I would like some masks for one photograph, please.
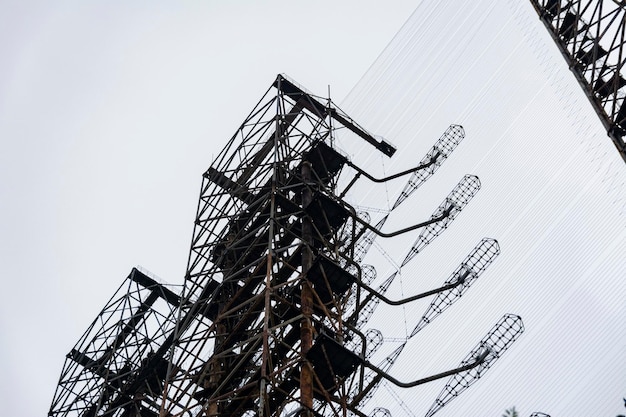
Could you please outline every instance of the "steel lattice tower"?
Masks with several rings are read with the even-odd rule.
[[[626,3],[622,0],[530,0],[532,4],[564,57],[568,65],[597,113],[614,144],[626,163],[626,89],[626,80],[623,75],[623,69],[626,62]]]
[[[368,132],[327,99],[315,96],[280,74],[210,167],[204,172],[184,286],[180,292],[135,269],[67,358],[49,414],[55,416],[365,416],[363,408],[383,379],[401,387],[410,387],[445,377],[452,377],[429,412],[429,416],[477,380],[524,330],[520,317],[506,314],[454,369],[407,383],[398,381],[388,373],[407,343],[391,352],[378,367],[369,361],[382,342],[381,331],[363,328],[380,302],[395,306],[436,294],[410,338],[458,299],[500,253],[497,241],[484,238],[438,288],[400,300],[391,300],[384,295],[396,276],[392,274],[375,288],[376,268],[361,262],[377,237],[388,238],[420,229],[420,234],[405,259],[403,266],[446,229],[480,188],[479,178],[467,174],[434,211],[430,218],[394,232],[382,232],[388,214],[372,226],[369,215],[348,202],[346,195],[361,181],[382,182],[408,175],[410,179],[393,206],[397,207],[434,173],[464,137],[463,127],[451,125],[415,168],[381,179],[375,178],[332,146],[338,134],[359,142],[390,158],[397,149]],[[371,415],[387,415],[385,409],[375,408]]]

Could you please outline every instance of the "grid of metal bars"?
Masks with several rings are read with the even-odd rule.
[[[565,58],[568,65],[586,94],[622,157],[626,162],[626,144],[625,140],[626,130],[626,80],[623,75],[626,58],[626,2],[619,0],[530,0],[532,4]]]
[[[359,211],[343,197],[360,181],[381,182],[407,175],[412,175],[392,210],[436,171],[465,135],[461,126],[452,125],[414,169],[377,180],[332,146],[339,132],[349,140],[365,141],[383,155],[392,156],[396,148],[367,132],[329,100],[315,96],[280,74],[203,176],[184,286],[180,295],[135,269],[68,356],[49,416],[326,416],[365,415],[361,408],[384,378],[400,386],[412,386],[461,372],[478,379],[475,369],[486,369],[499,355],[481,356],[473,352],[460,368],[404,385],[386,374],[402,351],[407,342],[387,357],[379,369],[368,361],[384,342],[381,331],[363,328],[381,301],[392,305],[438,294],[431,307],[442,311],[459,298],[500,252],[496,240],[484,239],[440,288],[399,301],[388,300],[384,295],[397,274],[392,274],[375,288],[376,268],[361,263],[377,236],[387,238],[422,228],[421,233],[402,266],[447,228],[480,188],[479,179],[467,174],[427,220],[394,232],[381,231],[388,214],[373,227],[368,213]],[[389,415],[388,410],[376,408],[372,415]],[[494,332],[508,332],[501,325]],[[498,352],[497,340],[490,351]],[[491,346],[489,339],[480,346]]]
[[[54,397],[49,416],[91,416],[104,415],[107,410],[115,410],[109,415],[152,415],[147,410],[154,409],[160,398],[169,362],[157,353],[175,327],[175,311],[179,305],[180,297],[173,289],[160,283],[137,269],[133,270],[78,342],[68,353]]]

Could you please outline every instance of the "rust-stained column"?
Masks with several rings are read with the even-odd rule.
[[[263,339],[263,345],[261,371],[261,376],[259,398],[259,409],[258,413],[259,417],[265,417],[265,409],[267,401],[268,365],[268,359],[270,354],[269,343],[269,320],[271,312],[271,298],[272,272],[272,255],[274,248],[274,224],[276,211],[275,209],[276,179],[275,180],[276,170],[274,170],[272,181],[270,218],[269,221],[269,233],[268,248],[266,260],[266,269],[264,302]]]
[[[302,218],[302,266],[303,274],[301,282],[301,311],[303,315],[301,323],[301,347],[302,361],[300,379],[301,405],[306,408],[311,409],[313,405],[313,371],[310,364],[305,357],[312,345],[313,333],[312,325],[313,297],[311,285],[307,278],[306,272],[312,266],[312,255],[311,246],[313,245],[312,224],[311,220],[306,214]],[[311,180],[311,165],[308,161],[304,161],[301,170],[302,178],[305,185],[302,192],[302,205],[305,207],[312,202],[312,191],[307,185]],[[307,412],[303,415],[308,415],[311,413]]]

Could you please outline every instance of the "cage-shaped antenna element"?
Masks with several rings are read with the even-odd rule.
[[[457,301],[487,268],[500,253],[498,242],[494,239],[484,238],[461,263],[445,282],[441,288],[450,287],[437,292],[437,296],[430,305],[410,335],[409,339],[413,337],[423,328],[452,304]],[[373,396],[382,378],[370,374],[364,390],[365,394],[358,397],[356,393],[352,395],[363,404]],[[388,372],[391,368],[400,354],[407,344],[407,340],[388,356],[379,366],[381,370]]]
[[[398,271],[394,272],[376,291],[363,282],[357,284],[366,289],[370,294],[363,305],[357,324],[358,329],[368,321],[381,300],[388,304],[395,305],[403,304],[432,295],[437,294],[437,298],[432,303],[410,335],[411,338],[463,295],[466,291],[493,261],[500,252],[498,242],[494,239],[486,238],[481,241],[444,283],[441,287],[419,294],[407,297],[401,300],[391,300],[385,297],[385,293],[397,275]]]
[[[393,209],[399,205],[423,184],[427,179],[431,177],[463,139],[466,135],[462,126],[452,124],[448,128],[422,159],[420,163],[425,164],[431,161],[435,162],[427,168],[414,172],[405,186],[392,208]]]
[[[457,185],[436,210],[431,217],[432,219],[444,216],[441,220],[426,226],[416,241],[403,261],[401,265],[404,266],[416,255],[435,238],[441,234],[468,203],[478,191],[481,185],[478,177],[473,175],[466,175]]]
[[[476,358],[485,355],[483,361],[473,368],[458,373],[450,377],[444,388],[439,395],[425,416],[430,417],[459,395],[477,381],[510,346],[524,331],[524,327],[521,317],[513,314],[505,314],[498,322],[461,362],[461,366],[476,362]]]
[[[415,327],[409,337],[414,336],[428,324],[460,298],[487,268],[499,254],[500,250],[498,242],[494,239],[488,238],[484,238],[465,259],[445,282],[444,285],[453,283],[462,280],[459,285],[438,294]]]
[[[374,409],[371,415],[371,417],[391,417],[391,414],[389,410],[384,408],[379,407]]]

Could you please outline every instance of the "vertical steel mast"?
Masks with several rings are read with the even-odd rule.
[[[344,306],[343,296],[354,279],[341,273],[340,268],[354,253],[353,242],[345,238],[356,236],[362,226],[350,220],[354,211],[335,195],[336,178],[348,160],[329,145],[337,127],[348,131],[358,140],[363,140],[390,157],[396,150],[385,142],[372,136],[339,110],[323,103],[281,74],[204,176],[183,297],[170,376],[165,401],[165,411],[172,414],[201,407],[205,415],[239,415],[252,412],[262,415],[277,415],[290,403],[312,412],[315,398],[324,398],[324,391],[337,389],[330,375],[322,382],[307,357],[316,353],[314,339],[321,334],[331,334],[339,340],[345,331],[341,323]],[[331,270],[341,282],[335,282]]]

